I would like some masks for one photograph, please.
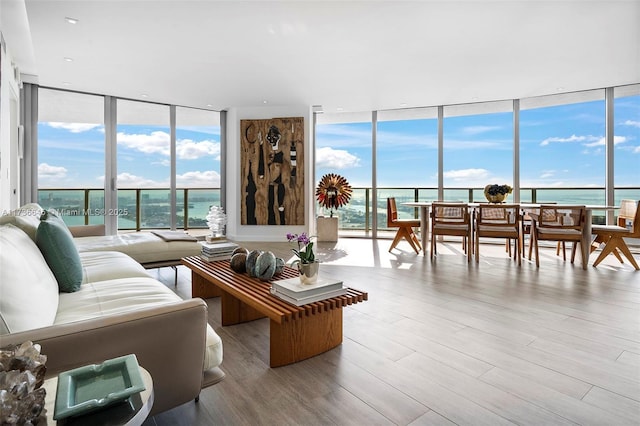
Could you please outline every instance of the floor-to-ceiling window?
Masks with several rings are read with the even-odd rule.
[[[169,228],[171,224],[170,179],[171,174],[170,117],[169,106],[135,101],[117,100],[117,151],[118,229],[157,228]]]
[[[38,202],[45,208],[56,208],[67,225],[104,224],[104,182],[105,166],[104,99],[100,96],[48,89],[39,89],[38,132]]]
[[[185,215],[187,228],[206,227],[206,217],[211,205],[220,206],[220,184],[221,180],[220,171],[220,112],[180,107],[176,107],[176,150],[177,226],[181,228],[185,226]]]
[[[336,173],[346,178],[354,189],[351,201],[338,212],[340,229],[350,229],[367,230],[371,228],[371,220],[372,154],[372,134],[371,113],[360,113],[328,114],[317,114],[316,136],[315,187],[322,176],[328,173]],[[318,210],[318,214],[323,214],[322,210]]]
[[[402,202],[408,201],[437,199],[438,169],[438,131],[437,108],[410,109],[379,111],[377,115],[377,143],[376,148],[377,168],[378,228],[386,228],[387,215],[386,210],[386,197],[395,197],[400,218],[412,218],[416,216],[415,208],[403,206]]]
[[[605,204],[605,110],[604,89],[566,94],[524,99],[520,103],[520,169],[521,201],[531,201],[533,197],[538,202],[554,202],[584,204]],[[538,188],[535,194],[529,188]]]
[[[620,199],[629,199],[640,200],[640,189],[636,188],[640,185],[640,85],[631,85],[633,86],[615,87],[614,92],[614,177],[615,190],[614,195],[616,205],[620,204]],[[634,189],[628,187],[636,187]]]
[[[444,200],[449,201],[485,201],[482,188],[488,184],[504,184],[513,185],[513,109],[511,100],[497,102],[444,106],[443,176]],[[478,188],[472,194],[468,193],[470,188]]]

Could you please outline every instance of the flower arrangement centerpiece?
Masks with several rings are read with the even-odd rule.
[[[492,203],[500,203],[504,201],[508,195],[512,193],[513,189],[511,186],[504,184],[505,185],[492,184],[485,186],[484,190],[484,194],[488,201]]]
[[[303,284],[309,284],[317,282],[319,263],[316,259],[313,250],[313,246],[314,244],[306,233],[297,234],[287,233],[287,240],[292,243],[296,243],[297,247],[292,249],[293,253],[299,258],[290,265],[296,266],[300,273],[300,279]]]
[[[330,173],[323,176],[318,184],[316,191],[316,196],[317,200],[322,207],[330,210],[330,217],[333,217],[333,210],[346,205],[350,200],[352,193],[352,189],[347,180],[343,177],[334,173]]]

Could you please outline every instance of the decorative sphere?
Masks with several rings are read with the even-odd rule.
[[[248,254],[249,252],[246,248],[242,247],[238,247],[232,251],[232,256],[236,254],[241,253]]]
[[[238,273],[243,273],[246,271],[246,267],[247,253],[237,253],[232,255],[230,262],[230,266],[232,270]]]
[[[276,257],[272,252],[268,251],[262,253],[257,257],[255,267],[255,276],[261,280],[266,281],[272,278],[275,272],[276,268]]]
[[[275,270],[274,275],[278,275],[282,273],[284,269],[285,263],[284,259],[277,257],[276,258],[276,266]]]
[[[249,276],[253,277],[257,276],[255,274],[255,269],[256,261],[258,257],[262,252],[259,250],[253,250],[247,255],[246,262],[246,272],[247,272]]]

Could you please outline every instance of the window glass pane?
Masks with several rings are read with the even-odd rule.
[[[170,143],[169,106],[141,102],[118,100],[117,105],[117,166],[118,207],[122,210],[126,207],[139,205],[139,217],[135,209],[127,208],[126,213],[118,216],[118,229],[135,229],[138,224],[140,228],[167,228],[171,227],[169,190],[170,182]]]
[[[445,107],[444,112],[443,173],[444,201],[485,201],[483,189],[487,184],[513,185],[513,122],[512,103],[508,102]]]
[[[324,118],[324,124],[320,124],[320,118],[316,127],[316,166],[315,187],[323,175],[330,173],[336,173],[346,178],[354,190],[350,203],[338,210],[339,222],[339,227],[362,230],[370,227],[371,216],[370,207],[372,177],[371,172],[372,153],[371,146],[372,128],[371,121],[363,122],[346,122],[332,123]],[[323,214],[322,210],[318,205],[318,213]],[[329,211],[323,213],[328,215]]]
[[[206,217],[211,205],[220,206],[220,112],[176,107],[176,157],[177,217],[177,227],[184,227],[184,217],[188,217],[187,228],[207,228]],[[185,195],[187,199],[185,205]]]
[[[103,119],[104,99],[100,96],[88,95],[56,90],[40,89],[38,107],[38,202],[45,208],[55,208],[61,213],[64,221],[69,225],[98,224],[104,223],[104,195],[105,143]]]
[[[392,114],[388,111],[378,112],[377,150],[378,214],[378,229],[385,229],[387,222],[386,197],[395,197],[399,218],[415,218],[416,211],[414,207],[403,206],[402,203],[416,200],[416,188],[431,189],[437,196],[438,138],[437,108],[431,108],[424,111],[425,118],[417,117],[414,110],[406,112],[407,118],[403,120],[403,110],[396,111]]]
[[[615,202],[618,206],[621,199],[631,199],[640,200],[640,85],[634,85],[614,89],[614,166]]]
[[[589,92],[588,99],[594,99],[594,92],[598,94],[598,99],[574,103],[554,104],[553,98],[548,102],[549,106],[522,110],[520,114],[520,165],[522,194],[521,201],[530,201],[533,197],[533,191],[537,190],[535,202],[552,202],[590,204],[603,204],[605,201],[603,188],[605,184],[605,113],[604,90]],[[567,96],[558,96],[562,101]],[[547,190],[553,187],[557,190]]]

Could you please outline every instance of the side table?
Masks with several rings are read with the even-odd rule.
[[[46,390],[45,404],[47,425],[62,425],[66,426],[77,425],[108,426],[141,426],[149,414],[152,408],[154,400],[153,380],[149,372],[142,367],[139,367],[142,378],[146,389],[140,393],[131,396],[128,400],[109,406],[97,411],[80,416],[67,418],[56,422],[53,418],[54,414],[57,386],[58,378],[55,377],[45,380],[43,386]]]

